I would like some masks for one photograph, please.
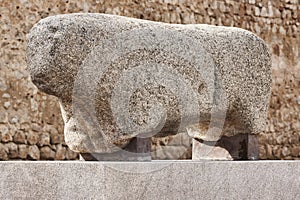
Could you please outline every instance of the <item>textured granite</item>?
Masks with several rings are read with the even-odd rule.
[[[27,45],[27,61],[32,80],[39,89],[47,93],[59,97],[65,122],[65,139],[70,148],[79,152],[113,152],[125,147],[133,137],[165,136],[187,131],[191,137],[207,141],[217,141],[221,135],[231,136],[238,134],[257,134],[264,129],[266,114],[270,95],[271,79],[269,52],[264,42],[254,34],[243,29],[228,27],[220,27],[205,25],[174,25],[103,14],[69,14],[45,18],[33,27],[28,36]]]
[[[238,161],[218,162],[214,161],[202,162],[191,162],[187,161],[183,162],[174,161],[164,162],[142,162],[138,163],[132,162],[67,162],[0,162],[0,199],[105,199],[109,200],[114,199],[257,199],[272,200],[276,199],[287,200],[300,198],[300,161],[248,161],[242,162]]]

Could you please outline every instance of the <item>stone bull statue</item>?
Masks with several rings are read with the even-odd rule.
[[[242,29],[230,27],[220,27],[208,25],[183,25],[162,23],[104,14],[69,14],[53,16],[43,19],[32,28],[27,39],[27,62],[33,83],[42,91],[59,98],[65,126],[65,141],[72,150],[80,152],[85,160],[149,160],[150,144],[149,138],[170,136],[179,133],[187,133],[193,140],[193,159],[257,159],[258,151],[257,134],[264,130],[271,86],[270,55],[267,47],[263,41],[252,33]]]

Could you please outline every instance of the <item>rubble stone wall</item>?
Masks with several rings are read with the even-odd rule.
[[[49,159],[63,160],[77,159],[78,155],[68,149],[63,140],[63,124],[58,104],[57,99],[39,92],[31,82],[26,68],[25,53],[25,46],[26,34],[34,24],[41,19],[51,15],[80,12],[96,12],[114,14],[143,19],[173,23],[187,24],[192,23],[200,23],[240,27],[254,32],[266,41],[272,53],[273,67],[272,72],[273,86],[268,117],[268,124],[264,133],[260,134],[260,159],[300,159],[300,47],[300,6],[298,0],[205,0],[143,0],[139,1],[121,0],[93,0],[89,1],[79,0],[0,0],[0,120],[0,160],[17,159],[30,159],[34,160]],[[163,155],[155,155],[159,158],[170,158],[177,153],[176,149],[181,147],[176,146],[175,136],[158,141],[153,141],[155,149],[162,145],[170,145],[169,152]],[[189,158],[192,151],[188,151],[182,158]]]

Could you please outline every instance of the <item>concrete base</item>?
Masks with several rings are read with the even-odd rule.
[[[113,199],[273,199],[300,199],[300,161],[164,161],[142,162],[138,163],[134,162],[96,162],[73,161],[60,162],[52,161],[29,162],[18,161],[14,162],[0,162],[0,199]]]

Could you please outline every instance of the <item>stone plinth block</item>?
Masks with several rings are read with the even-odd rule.
[[[264,129],[267,108],[269,100],[271,83],[271,66],[268,48],[262,40],[252,33],[239,28],[204,25],[185,25],[169,24],[103,14],[69,14],[49,17],[42,20],[31,29],[27,39],[27,57],[28,67],[33,82],[40,90],[59,98],[65,123],[65,141],[72,150],[83,153],[114,153],[126,148],[134,138],[164,137],[170,135],[186,132],[192,137],[202,141],[217,142],[222,135],[229,137],[240,134],[257,134]],[[139,142],[132,152],[139,152]]]
[[[117,199],[232,199],[259,199],[270,200],[279,199],[283,200],[300,199],[300,161],[209,161],[205,162],[193,161],[178,162],[180,161],[160,162],[82,162],[78,161],[58,162],[40,162],[0,162],[0,199],[102,199],[106,200]]]

